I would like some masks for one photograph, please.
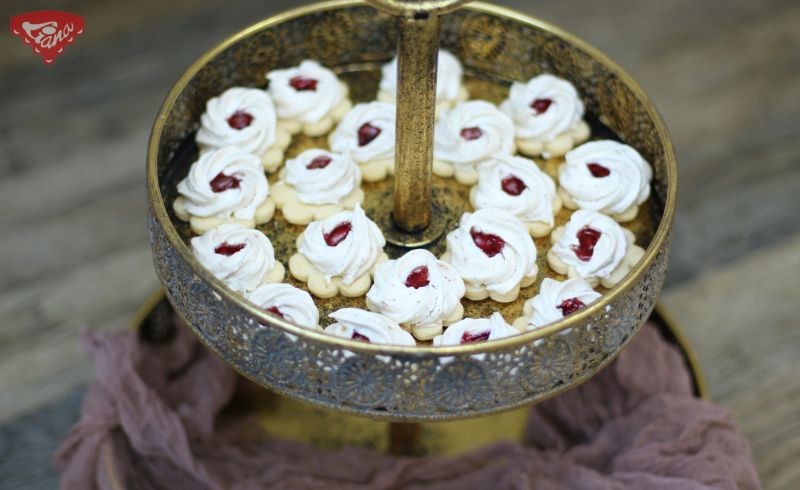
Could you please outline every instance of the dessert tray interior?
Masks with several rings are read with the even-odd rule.
[[[451,11],[399,17],[372,7],[358,2],[338,1],[301,8],[266,20],[239,32],[203,56],[188,69],[168,95],[155,123],[148,153],[148,204],[150,237],[157,271],[172,306],[206,345],[247,378],[274,391],[325,408],[387,420],[406,421],[444,420],[482,415],[515,408],[550,397],[592,376],[615,357],[650,315],[664,279],[676,192],[675,162],[669,137],[657,112],[636,83],[602,54],[565,32],[540,21],[487,4],[473,3]],[[267,88],[266,73],[314,60],[333,71],[345,85],[352,105],[378,100],[384,67],[397,53],[398,37],[411,36],[416,21],[425,32],[434,21],[439,48],[453,54],[463,67],[462,84],[471,100],[485,100],[499,107],[508,97],[511,85],[547,73],[568,80],[581,96],[591,141],[611,140],[632,146],[653,169],[648,193],[634,217],[619,224],[631,232],[642,251],[622,278],[593,286],[600,297],[558,321],[493,340],[446,345],[417,336],[416,345],[392,345],[336,336],[321,330],[299,325],[254,304],[215,276],[193,254],[191,240],[199,234],[174,209],[180,185],[200,156],[197,133],[208,101],[232,87]],[[399,170],[377,181],[362,180],[360,206],[387,238],[383,251],[392,261],[419,247],[440,258],[449,253],[448,235],[459,229],[462,214],[476,211],[470,196],[473,186],[450,176],[413,174]],[[566,280],[547,259],[555,240],[548,233],[534,237],[536,274],[530,285],[523,283],[515,300],[460,298],[463,318],[486,319],[499,312],[509,325],[526,314],[526,303],[538,295],[543,279]],[[282,282],[307,291],[311,283],[298,279],[290,264],[307,225],[291,224],[279,208],[267,222],[255,226],[271,241],[275,260],[287,270]],[[426,189],[429,181],[431,198],[418,204],[431,209],[431,225],[411,234],[399,231],[392,212],[397,213],[396,192],[413,197],[415,185]],[[344,308],[370,309],[365,295],[312,295],[322,329],[337,321],[328,315]],[[294,133],[285,149],[282,164],[310,149],[329,150],[334,125],[326,130]],[[532,156],[541,171],[557,183],[564,156]],[[553,230],[568,224],[576,211],[564,205],[553,216]],[[266,174],[273,190],[285,174],[277,171]],[[376,2],[387,10],[399,2]],[[395,165],[413,156],[397,154]],[[398,105],[409,98],[398,94]],[[400,71],[410,65],[400,59]]]

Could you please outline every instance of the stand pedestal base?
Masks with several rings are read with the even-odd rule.
[[[368,419],[325,410],[281,396],[248,382],[235,395],[232,406],[249,414],[254,414],[260,425],[268,434],[276,438],[308,443],[321,448],[334,449],[351,446],[370,448],[395,454],[410,455],[456,455],[503,440],[520,441],[522,436],[528,412],[525,408],[485,417],[447,422],[423,423],[395,423]]]

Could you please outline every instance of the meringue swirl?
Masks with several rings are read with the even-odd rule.
[[[327,281],[336,276],[341,277],[344,284],[349,285],[357,278],[369,272],[381,254],[386,242],[378,226],[366,216],[360,205],[356,204],[352,211],[343,211],[324,220],[311,222],[303,234],[303,240],[298,252],[306,257],[320,272],[324,273]],[[344,223],[349,223],[350,228],[345,237],[333,246],[327,244],[325,236]]]
[[[475,164],[495,154],[511,154],[515,151],[514,132],[514,127],[510,118],[501,112],[491,103],[481,100],[472,100],[458,105],[450,111],[444,111],[435,127],[434,142],[434,158],[450,163],[459,168],[470,168]],[[461,135],[463,131],[475,129],[479,130],[479,135],[471,139]]]
[[[220,95],[209,100],[206,105],[206,110],[201,117],[201,125],[196,136],[197,143],[203,148],[220,148],[226,146],[236,146],[245,151],[261,157],[277,142],[277,123],[275,107],[268,93],[260,89],[241,87],[234,87],[227,90]],[[247,126],[237,130],[228,120],[237,113],[244,113],[250,117]]]
[[[541,283],[539,293],[528,301],[533,310],[533,314],[528,323],[528,330],[532,330],[561,320],[565,316],[564,311],[560,306],[566,301],[576,299],[586,306],[600,298],[601,294],[593,290],[590,284],[581,278],[573,278],[560,282],[546,277]]]
[[[527,227],[517,218],[507,211],[495,208],[485,208],[472,213],[463,213],[459,227],[447,235],[447,248],[451,255],[450,262],[460,275],[466,284],[476,288],[485,287],[489,291],[503,295],[512,292],[527,277],[537,276],[536,256],[537,252],[533,240],[528,233]],[[475,242],[472,235],[473,230],[479,233],[494,235],[500,238],[504,243],[500,252],[490,257]]]
[[[251,291],[264,282],[269,274],[276,266],[273,247],[269,239],[261,231],[244,227],[243,225],[226,223],[220,225],[197,237],[191,238],[191,247],[194,255],[213,275],[221,280],[232,289],[241,292]]]
[[[269,81],[268,91],[273,98],[277,107],[277,114],[280,119],[290,119],[309,124],[317,123],[330,113],[333,109],[346,98],[346,89],[333,72],[313,60],[303,60],[299,66],[271,71],[265,76]],[[291,84],[291,80],[296,77],[317,81],[313,90],[297,90]]]
[[[452,346],[481,341],[489,341],[516,335],[519,331],[507,323],[499,312],[495,312],[488,318],[483,318],[477,319],[471,318],[467,318],[450,325],[442,334],[433,338],[433,346]]]
[[[463,76],[463,69],[458,59],[451,52],[444,50],[439,50],[437,66],[437,74],[436,97],[437,102],[453,102],[458,100]],[[393,99],[396,99],[397,89],[397,73],[398,61],[396,57],[382,67],[382,77],[379,88]]]
[[[595,210],[607,214],[621,214],[633,206],[641,204],[650,196],[650,182],[652,178],[652,170],[650,165],[633,147],[611,140],[603,140],[586,143],[565,154],[566,163],[559,168],[559,181],[565,192],[571,196],[579,208]],[[604,175],[596,177],[591,171],[590,164],[599,165],[608,172],[603,171]]]
[[[297,196],[300,201],[309,204],[336,204],[351,193],[361,183],[361,171],[349,155],[333,153],[322,149],[310,149],[303,152],[295,158],[287,160],[285,165],[286,171],[284,179],[288,184],[292,185],[297,192]],[[318,158],[323,158],[327,162],[323,168],[313,168],[312,162]]]
[[[329,138],[329,145],[332,151],[340,153],[350,153],[357,163],[363,164],[373,160],[383,160],[394,159],[395,141],[395,126],[396,108],[394,104],[382,102],[359,103],[345,115]],[[380,133],[363,146],[359,146],[359,129],[367,123],[379,129]]]
[[[205,217],[253,219],[257,208],[264,203],[269,194],[269,185],[259,158],[236,147],[230,146],[207,152],[193,163],[186,178],[177,183],[177,191],[185,198],[184,207],[187,212],[195,216]],[[216,193],[211,183],[220,175],[235,178],[236,185]]]
[[[288,284],[277,283],[273,284],[263,284],[246,295],[247,299],[265,311],[270,311],[300,326],[312,329],[319,329],[319,312],[309,293]]]
[[[478,183],[473,192],[473,204],[477,209],[490,208],[499,208],[509,211],[524,222],[542,222],[552,226],[554,222],[553,202],[556,195],[556,189],[555,184],[551,177],[542,172],[533,160],[522,157],[501,154],[497,154],[476,166],[479,177]],[[510,194],[504,190],[504,179],[515,178],[520,180],[524,185],[524,189],[516,195]]]
[[[390,319],[380,314],[355,308],[342,308],[328,315],[337,322],[326,327],[324,332],[340,337],[365,341],[375,344],[410,346],[415,346],[416,342],[411,334],[402,329],[399,325]]]
[[[560,239],[553,245],[551,251],[568,266],[574,269],[581,278],[608,278],[622,261],[628,250],[628,244],[623,228],[611,218],[598,212],[590,210],[576,210],[564,227],[564,232]],[[590,259],[585,261],[578,257],[576,250],[580,246],[578,234],[586,228],[600,232],[599,238],[595,244]]]
[[[367,294],[367,304],[370,309],[384,315],[407,328],[422,326],[442,326],[443,322],[459,310],[460,300],[465,294],[464,283],[456,270],[449,264],[436,258],[432,253],[423,249],[416,249],[405,254],[398,259],[382,262],[377,266],[373,285]],[[417,283],[413,284],[415,274]]]
[[[549,74],[542,74],[524,83],[514,82],[510,88],[509,97],[500,106],[501,110],[513,120],[517,138],[533,140],[543,142],[550,142],[562,134],[576,128],[584,116],[584,106],[574,86],[568,81]],[[532,106],[535,100],[545,100],[550,102],[544,112],[538,112]]]

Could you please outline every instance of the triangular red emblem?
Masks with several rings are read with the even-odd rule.
[[[25,44],[31,46],[35,54],[41,55],[45,64],[52,64],[56,56],[63,53],[65,46],[73,43],[77,37],[84,32],[84,17],[59,10],[41,10],[26,13],[11,17],[10,24],[10,30],[12,34],[21,38]]]

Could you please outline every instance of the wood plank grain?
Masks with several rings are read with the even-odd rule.
[[[144,202],[144,156],[149,128],[141,124],[137,129],[127,133],[125,137],[111,139],[84,147],[81,151],[74,154],[66,154],[51,164],[39,166],[29,171],[4,176],[0,181],[0,209],[14,211],[0,214],[0,233],[10,233],[17,227],[34,227],[45,221],[56,219],[63,214],[71,213],[113,193],[140,188],[140,201]],[[120,216],[119,220],[142,219],[144,208]],[[31,189],[42,189],[36,192]]]
[[[786,463],[800,459],[800,381],[796,374],[800,371],[800,304],[797,299],[800,285],[800,234],[788,238],[780,244],[760,251],[736,263],[707,274],[703,277],[667,291],[662,299],[690,337],[698,353],[710,386],[713,400],[730,409],[741,429],[750,439],[757,466],[766,488],[789,488],[784,484],[800,481],[800,466]]]
[[[141,244],[104,254],[96,260],[74,269],[61,277],[40,283],[33,283],[19,290],[4,294],[0,300],[0,315],[3,319],[3,330],[16,334],[11,338],[4,338],[0,350],[0,422],[6,421],[50,400],[57,399],[72,389],[85,383],[92,376],[92,367],[78,344],[77,332],[84,326],[101,329],[126,328],[131,313],[138,307],[157,285],[149,249]]]
[[[800,429],[798,425],[798,309],[796,297],[800,224],[795,213],[800,185],[800,29],[800,4],[795,0],[666,1],[660,2],[563,0],[559,2],[513,0],[499,3],[551,20],[591,42],[624,66],[654,99],[671,130],[679,159],[681,188],[666,301],[695,341],[717,401],[730,407],[752,444],[766,488],[788,488],[800,479]],[[8,117],[0,118],[0,344],[0,421],[8,422],[84,384],[92,372],[76,341],[79,327],[121,328],[156,283],[145,238],[143,177],[146,140],[153,117],[169,86],[193,59],[228,34],[263,17],[301,3],[284,0],[196,0],[117,2],[94,0],[53,0],[47,5],[87,16],[87,33],[48,69],[12,36],[0,35],[0,106]],[[0,3],[1,18],[33,8],[24,0]],[[51,488],[51,476],[12,480],[21,486]],[[21,471],[35,471],[32,466],[17,465]]]
[[[80,388],[71,390],[66,396],[50,402],[36,410],[17,419],[12,424],[0,425],[0,480],[2,488],[19,490],[24,489],[53,489],[58,487],[58,477],[52,463],[53,454],[71,426],[78,418],[84,390]]]
[[[0,233],[0,251],[24,250],[40,259],[32,263],[21,261],[9,261],[0,282],[0,289],[18,289],[38,280],[57,279],[67,271],[79,269],[116,250],[134,245],[147,250],[146,216],[142,212],[145,205],[142,189],[143,183],[133,187],[126,184],[122,188],[108,187],[93,199],[72,210],[37,221],[35,225],[14,227]],[[70,236],[68,243],[56,238]]]

